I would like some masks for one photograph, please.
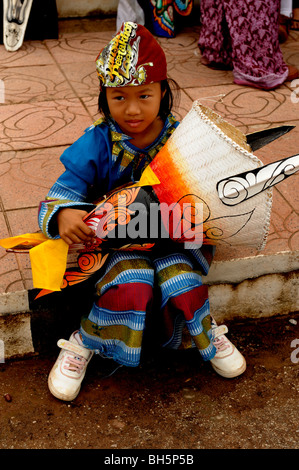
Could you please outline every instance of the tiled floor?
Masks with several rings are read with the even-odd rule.
[[[0,45],[0,78],[5,84],[4,103],[0,104],[0,238],[37,231],[37,209],[40,201],[45,195],[62,170],[59,158],[64,149],[78,138],[86,128],[98,117],[97,110],[98,82],[94,62],[99,51],[110,39],[115,29],[115,20],[109,19],[90,22],[86,20],[60,23],[60,38],[56,40],[25,42],[20,50],[9,53]],[[295,87],[299,88],[299,81],[285,84],[274,91],[267,92],[233,84],[232,73],[212,70],[201,65],[199,52],[197,47],[198,27],[185,28],[175,39],[159,39],[167,55],[169,76],[177,81],[182,91],[180,104],[175,113],[180,119],[186,114],[195,98],[212,108],[245,133],[282,124],[288,124],[298,126],[286,136],[256,152],[265,164],[298,153],[299,143],[299,97],[295,93]],[[275,188],[270,231],[264,254],[282,252],[299,250],[299,217],[298,174],[290,178]],[[29,289],[32,285],[28,255],[7,253],[0,247],[0,293]],[[299,33],[292,31],[288,40],[282,47],[285,59],[290,64],[299,66]],[[236,250],[215,259],[237,258],[255,254],[254,250]]]

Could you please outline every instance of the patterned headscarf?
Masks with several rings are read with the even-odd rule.
[[[96,60],[96,67],[101,86],[109,87],[134,86],[143,85],[163,80],[167,78],[167,67],[166,58],[163,50],[151,33],[143,26],[132,22],[125,22],[118,33],[103,50],[102,49]]]

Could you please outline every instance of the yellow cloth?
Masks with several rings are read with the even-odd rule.
[[[41,233],[29,233],[0,240],[0,246],[6,249],[11,249],[20,247],[24,248],[28,247],[30,257],[33,283],[35,288],[51,291],[60,291],[66,269],[68,250],[69,246],[61,239],[51,240]],[[140,181],[132,186],[144,186],[160,184],[159,180],[149,166],[148,166],[142,175]]]
[[[60,291],[63,279],[66,269],[68,249],[69,248],[68,244],[61,239],[49,240],[35,247],[30,250],[30,257],[33,281],[34,287],[53,291]]]
[[[140,179],[138,186],[153,186],[157,184],[160,184],[160,181],[153,171],[150,166],[147,166],[145,170],[143,172]]]
[[[3,248],[8,249],[13,248],[19,245],[26,246],[38,245],[39,244],[49,239],[46,236],[41,233],[28,233],[26,234],[20,235],[13,237],[2,239],[0,240],[0,244]]]
[[[19,246],[17,245],[29,246],[36,245],[29,250],[31,265],[33,282],[34,288],[44,289],[52,291],[60,291],[64,274],[66,269],[68,250],[68,245],[62,239],[50,240],[42,234],[32,234],[28,233],[26,234],[0,240],[0,246],[6,249],[10,249]]]

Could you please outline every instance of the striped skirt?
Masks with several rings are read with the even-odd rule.
[[[201,275],[207,272],[210,260],[199,250],[186,250],[181,253],[171,253],[161,256],[152,253],[119,251],[112,254],[106,264],[104,273],[97,283],[97,298],[88,316],[82,318],[80,330],[84,345],[104,357],[111,358],[120,364],[128,366],[139,366],[142,344],[146,332],[153,336],[153,341],[161,346],[176,349],[185,347],[186,332],[189,339],[187,347],[197,347],[203,359],[208,360],[214,357],[216,351],[211,339],[211,322],[207,286],[203,285]]]

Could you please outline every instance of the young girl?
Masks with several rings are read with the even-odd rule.
[[[82,318],[80,329],[72,334],[69,341],[59,340],[61,352],[49,376],[49,388],[54,396],[63,400],[72,400],[77,396],[88,364],[94,352],[127,366],[139,366],[143,335],[149,324],[154,325],[154,337],[163,347],[176,348],[181,347],[183,327],[187,330],[193,346],[197,347],[203,359],[211,361],[213,368],[223,377],[234,377],[244,372],[246,366],[245,359],[224,335],[226,327],[218,327],[210,316],[207,287],[202,285],[201,274],[207,274],[213,255],[213,248],[205,247],[194,257],[191,250],[183,250],[178,247],[177,251],[149,252],[115,251],[110,254],[96,287],[97,298],[87,318]],[[126,183],[139,181],[142,172],[155,156],[179,124],[170,112],[172,104],[172,93],[168,84],[165,54],[155,39],[145,27],[127,21],[122,26],[121,30],[101,52],[96,61],[100,84],[99,109],[105,116],[87,129],[84,135],[62,154],[61,160],[65,167],[65,171],[53,186],[46,199],[40,205],[39,222],[44,234],[51,238],[60,237],[69,244],[83,242],[92,244],[94,233],[83,221],[84,216],[93,208],[92,200]],[[153,308],[153,291],[158,285],[160,309]]]

